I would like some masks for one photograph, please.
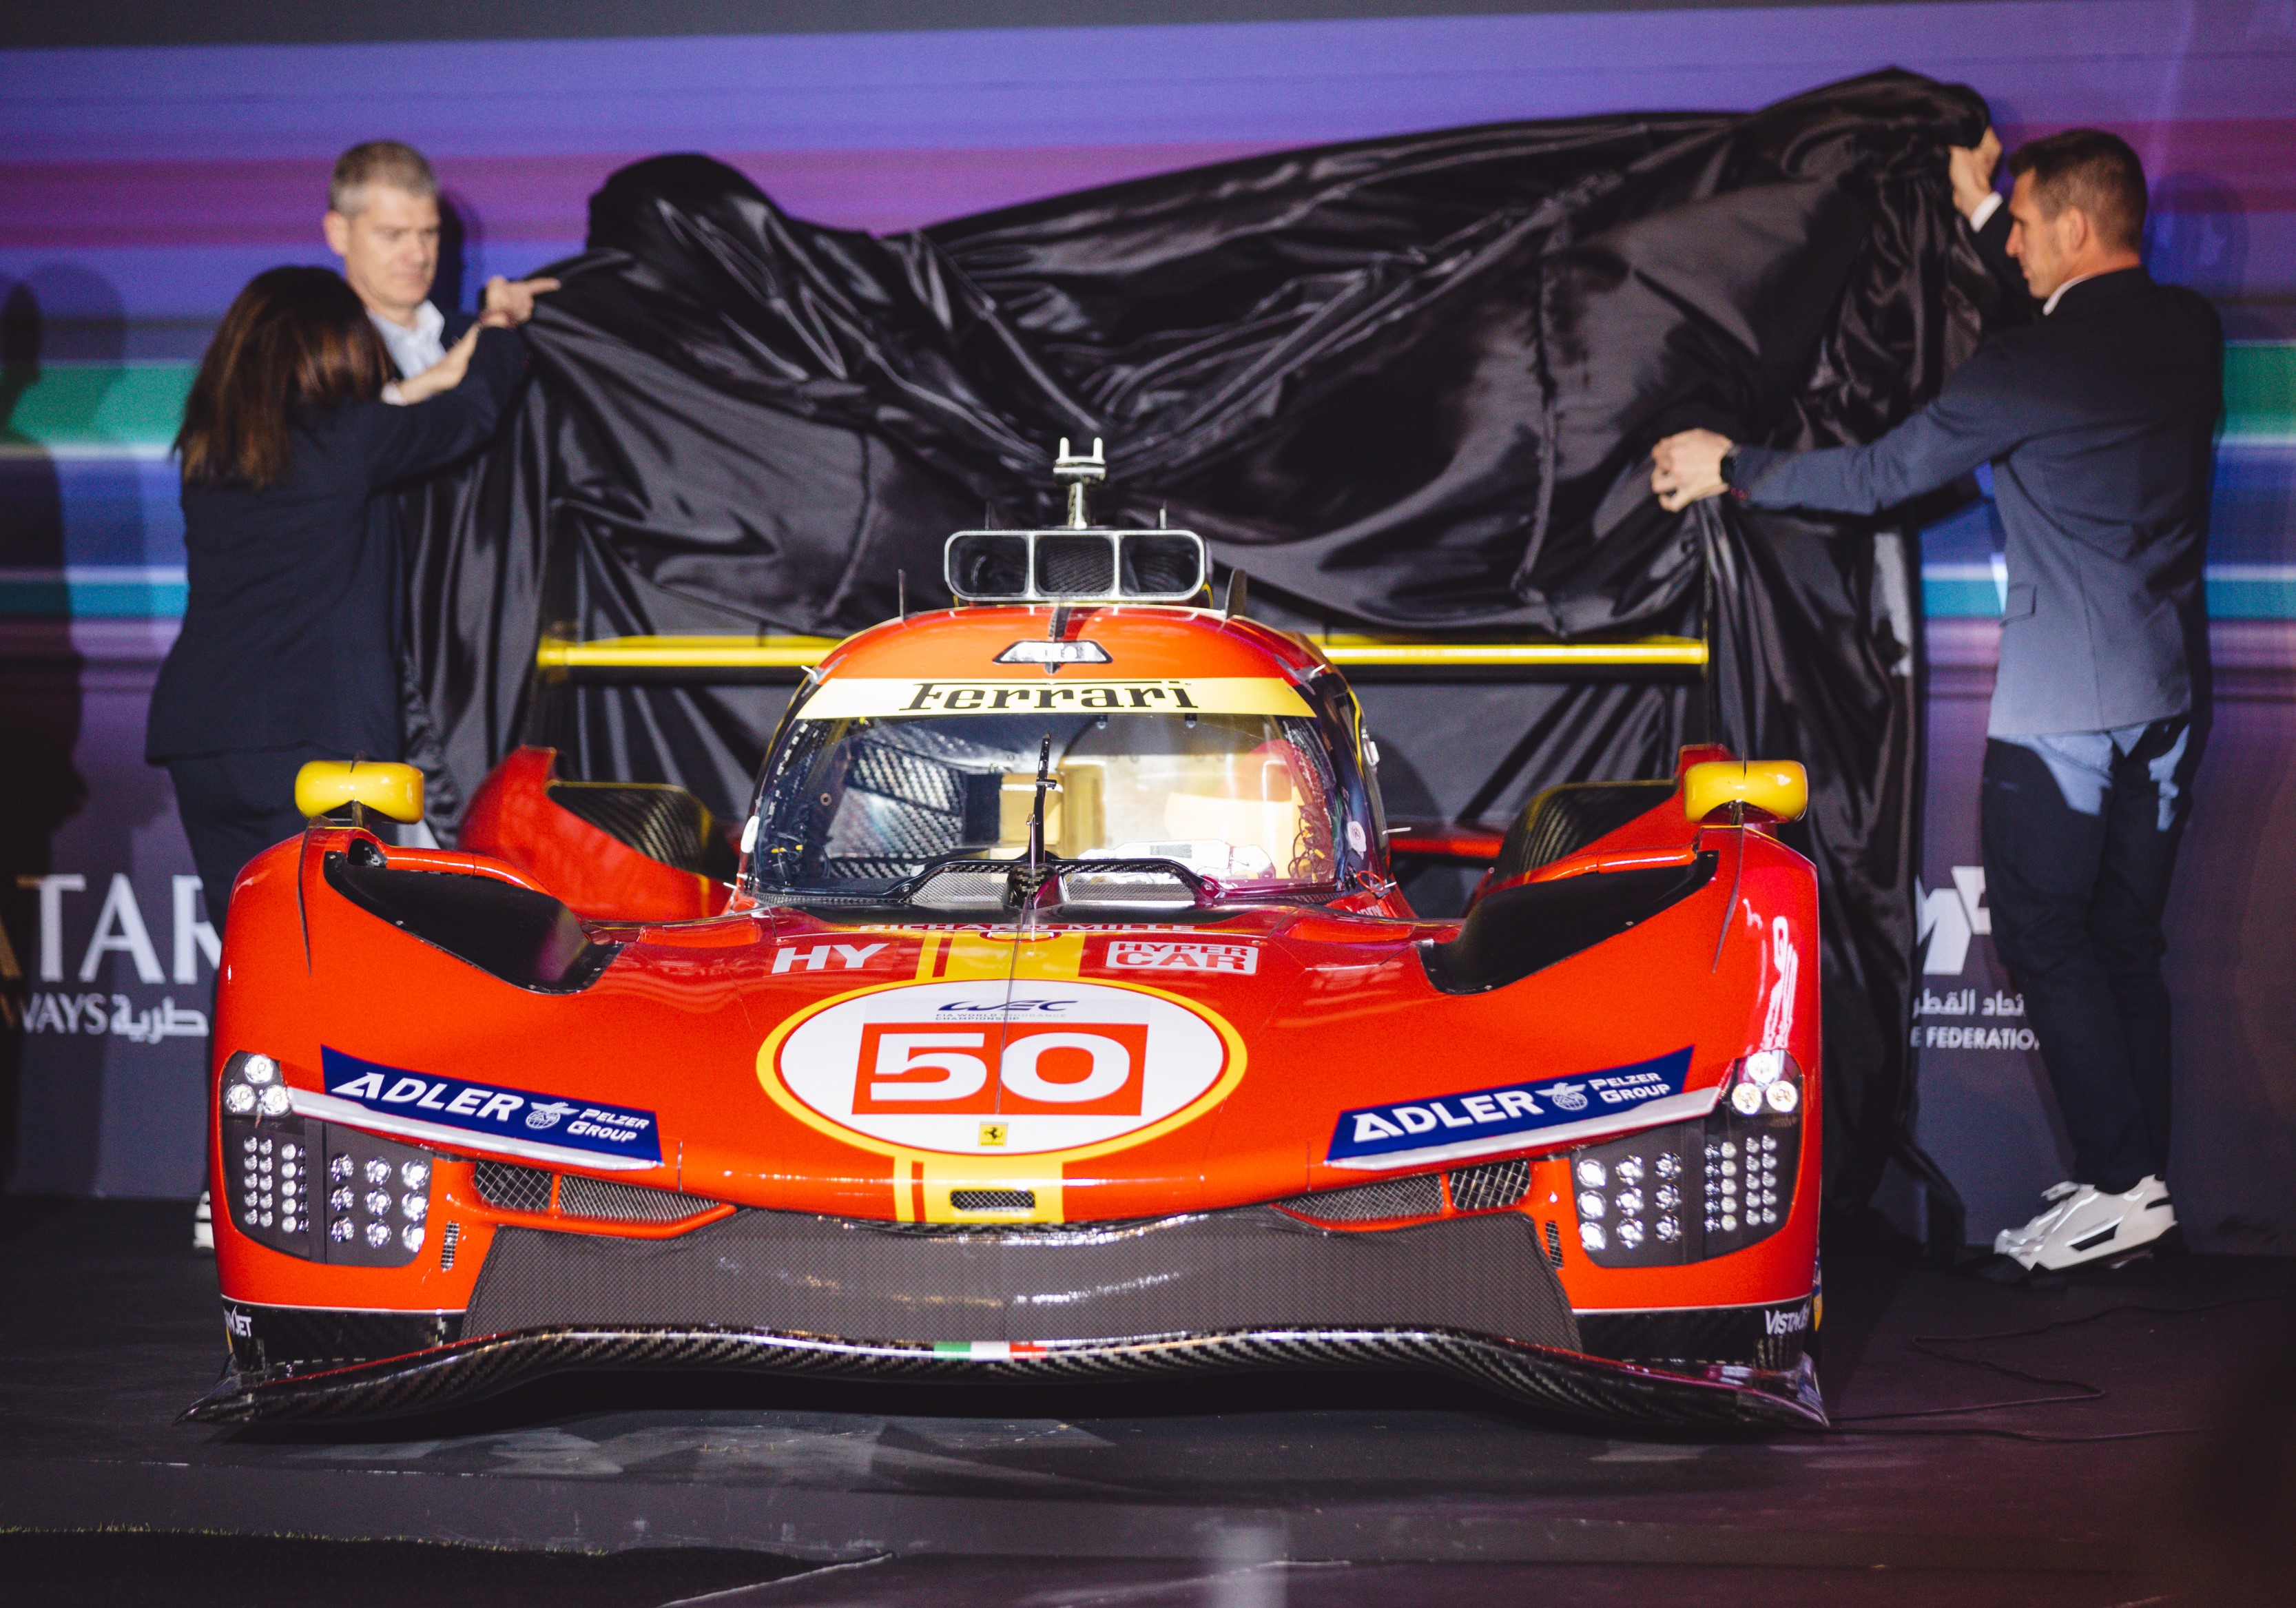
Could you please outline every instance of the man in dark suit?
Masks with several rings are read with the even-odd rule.
[[[1738,443],[1709,430],[1679,433],[1655,447],[1652,487],[1669,510],[1724,493],[1757,506],[1875,514],[1990,464],[2006,544],[2007,595],[1983,777],[1981,835],[1995,945],[2020,987],[2075,1149],[2074,1177],[2046,1191],[2042,1212],[1995,1243],[2024,1268],[2054,1269],[2128,1253],[2176,1226],[2167,1185],[2170,1095],[2169,1002],[2161,972],[2163,907],[2210,713],[2203,566],[2214,431],[2221,408],[2222,332],[2214,308],[2194,291],[2152,282],[2138,254],[2147,199],[2139,159],[2114,135],[2075,129],[2024,145],[2009,162],[2016,184],[2005,207],[1992,188],[1997,140],[1952,154],[1956,197],[1988,258],[2019,271],[2040,316],[1991,333],[1929,406],[1872,445],[1796,453]]]

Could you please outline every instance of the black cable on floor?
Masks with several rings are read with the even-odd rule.
[[[1838,1434],[1910,1438],[1997,1438],[2050,1444],[2091,1443],[2177,1436],[2202,1432],[2197,1426],[2087,1435],[2066,1435],[1980,1426],[1958,1426],[1937,1431],[1848,1429],[1844,1425],[1971,1415],[2041,1406],[2100,1401],[2110,1395],[2104,1388],[2081,1381],[2043,1376],[1986,1358],[1958,1356],[1939,1348],[2041,1336],[2121,1313],[2183,1316],[2289,1299],[2296,1294],[2293,1288],[2259,1295],[2229,1298],[2190,1306],[2166,1307],[2140,1302],[2121,1302],[2075,1317],[2062,1318],[2024,1329],[1970,1335],[1915,1335],[1910,1342],[1916,1350],[1932,1358],[1980,1368],[2028,1383],[2061,1388],[2076,1393],[2032,1397],[1966,1406],[1860,1415],[1834,1420],[1829,1429]]]

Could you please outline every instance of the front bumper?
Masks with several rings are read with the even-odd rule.
[[[1144,1378],[1198,1372],[1395,1369],[1448,1374],[1545,1411],[1578,1419],[1701,1427],[1800,1427],[1824,1419],[1800,1342],[1754,1350],[1638,1346],[1641,1362],[1597,1356],[1618,1321],[1574,1316],[1530,1218],[1501,1210],[1368,1233],[1324,1228],[1265,1206],[1123,1224],[956,1228],[749,1210],[664,1240],[508,1227],[497,1233],[464,1314],[349,1314],[230,1304],[236,1370],[187,1415],[210,1421],[401,1415],[454,1406],[556,1372],[611,1369],[761,1371],[820,1378],[1015,1384]]]

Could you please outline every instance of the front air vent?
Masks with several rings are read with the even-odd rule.
[[[1431,1173],[1386,1180],[1356,1187],[1315,1192],[1290,1198],[1278,1202],[1285,1210],[1311,1220],[1330,1223],[1354,1223],[1439,1216],[1445,1210],[1439,1175]]]
[[[553,1195],[554,1175],[546,1170],[495,1161],[480,1161],[473,1168],[480,1197],[500,1210],[534,1215],[555,1215],[594,1220],[640,1223],[672,1223],[712,1211],[721,1203],[685,1194],[569,1175],[557,1178],[554,1204]]]
[[[620,1221],[660,1223],[675,1221],[712,1210],[717,1202],[679,1193],[569,1175],[561,1179],[557,1208],[562,1215]]]
[[[527,1213],[546,1213],[551,1208],[553,1175],[546,1170],[501,1162],[481,1161],[474,1165],[475,1182],[481,1200],[501,1210]]]
[[[1448,1175],[1452,1208],[1460,1213],[1505,1209],[1517,1204],[1529,1189],[1530,1162],[1521,1158],[1456,1171]]]
[[[1037,1198],[1034,1190],[1020,1189],[955,1189],[949,1192],[952,1209],[961,1211],[1030,1211],[1035,1210]]]

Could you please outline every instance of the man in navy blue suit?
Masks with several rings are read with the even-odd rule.
[[[2074,1177],[2046,1190],[2039,1215],[1997,1238],[1996,1250],[2030,1272],[2124,1256],[2175,1227],[2169,1191],[2170,1039],[2161,915],[2210,715],[2204,577],[2214,430],[2221,411],[2223,335],[2216,311],[2194,291],[2152,282],[2139,256],[2147,197],[2139,159],[2114,135],[2078,128],[2024,145],[2009,162],[2016,182],[2005,207],[1992,186],[1997,140],[1951,154],[1955,197],[1988,260],[2019,270],[2039,316],[1992,332],[1928,406],[1870,446],[1797,452],[1736,443],[1710,430],[1677,434],[1654,448],[1652,487],[1669,511],[1724,493],[1756,506],[1875,514],[1991,464],[2009,581],[1982,784],[1981,839],[1995,945],[2021,989],[2074,1148]]]

